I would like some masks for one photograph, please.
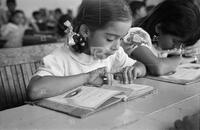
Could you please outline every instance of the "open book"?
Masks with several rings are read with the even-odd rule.
[[[37,105],[57,111],[65,113],[69,115],[81,118],[86,117],[91,114],[103,109],[107,107],[122,101],[127,101],[131,99],[133,99],[152,93],[154,89],[154,87],[145,85],[133,84],[129,84],[123,85],[125,84],[121,84],[119,85],[111,86],[105,85],[101,88],[89,86],[81,86],[77,88],[67,92],[61,95],[41,100],[36,102],[36,106]]]
[[[186,85],[185,84],[195,83],[200,81],[200,64],[192,63],[185,63],[187,64],[182,64],[177,67],[175,72],[172,72],[167,75],[157,77],[151,76],[147,76],[147,78],[153,79],[161,81],[169,82],[174,83]]]

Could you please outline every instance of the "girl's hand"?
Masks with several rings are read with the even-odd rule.
[[[104,68],[99,68],[88,73],[89,77],[88,75],[88,79],[87,83],[90,85],[98,86],[98,87],[102,86],[103,82],[104,83],[103,79],[106,73],[106,67],[102,67]]]
[[[200,54],[200,40],[199,40],[192,46],[186,47],[184,51],[184,55],[189,57],[193,57]]]
[[[142,77],[146,75],[146,69],[144,65],[142,63],[138,62],[136,63],[132,66],[125,67],[118,76],[116,76],[118,81],[119,79],[120,81],[120,83],[129,84],[133,83],[134,82],[132,81],[138,77]]]

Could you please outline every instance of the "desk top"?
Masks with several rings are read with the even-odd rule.
[[[200,103],[199,101],[200,97],[198,94],[200,94],[200,83],[193,84],[187,85],[180,85],[145,79],[137,79],[136,83],[151,85],[157,88],[157,92],[151,95],[141,98],[127,102],[123,102],[96,113],[86,118],[82,119],[75,118],[64,114],[36,106],[26,105],[16,108],[7,110],[0,112],[0,129],[6,130],[17,129],[55,129],[86,130],[105,130],[114,129],[133,130],[134,128],[138,130],[161,130],[171,126],[174,121],[181,118],[187,114],[192,114],[198,111]]]

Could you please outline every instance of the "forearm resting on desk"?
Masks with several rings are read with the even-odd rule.
[[[37,76],[33,77],[30,82],[28,86],[28,94],[29,100],[34,100],[51,97],[54,96],[59,95],[71,89],[82,85],[87,83],[88,81],[88,74],[78,74],[80,75],[66,76],[61,77],[55,76],[43,76],[45,77]]]
[[[138,61],[142,62],[146,67],[150,75],[158,76],[166,74],[175,70],[176,68],[180,63],[181,57],[179,56],[175,56],[167,58],[160,58],[154,55],[151,50],[150,50],[146,47],[142,47],[142,46],[137,48],[131,53],[130,57],[137,60]]]

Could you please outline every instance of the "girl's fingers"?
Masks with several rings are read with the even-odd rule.
[[[103,68],[99,68],[90,72],[89,71],[90,77],[89,81],[90,80],[94,80],[98,78],[103,78],[104,75],[105,77],[106,71],[106,67],[101,67]]]
[[[122,72],[118,72],[114,74],[113,78],[118,81],[120,81],[121,84],[123,84],[123,79]]]
[[[196,48],[190,49],[186,48],[184,51],[184,55],[187,56],[194,56],[198,54],[200,52],[198,50],[200,49]]]
[[[134,67],[132,66],[133,67],[129,67],[128,72],[128,79],[130,84],[132,84],[134,79],[133,73]]]
[[[189,46],[184,48],[186,49],[184,50],[191,50],[195,48],[194,46]]]
[[[138,73],[136,68],[134,68],[134,69],[132,72],[134,81],[138,76]]]
[[[130,66],[132,67],[127,67],[123,69],[122,76],[123,80],[122,80],[124,84],[129,84],[133,83],[136,78],[138,77],[139,73],[137,68],[134,67],[136,66]]]
[[[128,84],[129,83],[128,78],[128,67],[127,67],[123,69],[122,78],[123,76],[123,82],[124,84]]]
[[[186,49],[185,48],[184,53],[191,53],[196,52],[196,49]]]
[[[123,84],[124,82],[123,75],[121,73],[119,76],[120,83]]]
[[[107,71],[106,67],[101,67],[103,68],[98,68],[95,72],[97,75],[102,76],[106,76],[104,75],[108,72]]]

